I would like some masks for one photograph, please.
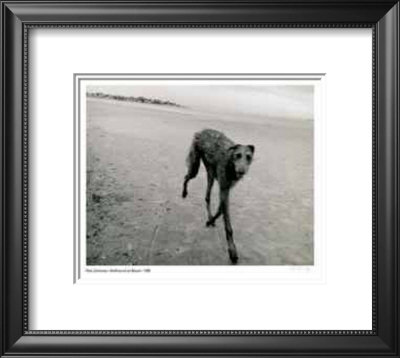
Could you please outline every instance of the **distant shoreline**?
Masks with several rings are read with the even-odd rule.
[[[113,95],[107,94],[100,92],[87,92],[87,97],[96,98],[107,99],[125,102],[130,102],[147,104],[151,104],[169,106],[174,107],[183,108],[183,106],[174,102],[161,100],[156,98],[150,98],[141,96],[137,97],[131,96]]]

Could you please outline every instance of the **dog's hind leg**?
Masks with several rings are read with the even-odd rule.
[[[199,170],[200,164],[200,155],[197,150],[195,146],[195,143],[192,143],[186,162],[188,167],[188,171],[184,178],[182,197],[185,198],[188,194],[187,190],[187,186],[189,181],[197,176]]]

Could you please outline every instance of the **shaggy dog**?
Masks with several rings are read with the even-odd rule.
[[[208,216],[208,220],[205,226],[214,226],[217,219],[223,214],[228,250],[231,261],[235,264],[238,259],[237,251],[233,238],[233,232],[230,220],[229,207],[229,194],[230,190],[247,172],[252,162],[255,150],[254,145],[246,145],[236,144],[221,132],[210,129],[206,129],[200,132],[195,133],[187,159],[188,171],[184,179],[182,197],[185,198],[188,193],[187,189],[188,183],[191,179],[195,178],[198,173],[200,165],[200,161],[202,161],[207,171],[207,189],[205,198]],[[210,207],[211,190],[215,179],[218,181],[220,189],[220,201],[218,209],[214,216],[212,215]]]

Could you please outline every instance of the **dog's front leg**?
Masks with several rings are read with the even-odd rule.
[[[220,201],[216,214],[210,218],[209,219],[206,223],[207,228],[208,227],[211,226],[215,226],[215,222],[223,213],[223,204],[225,201],[229,191],[224,189],[221,189],[220,187]]]
[[[211,198],[211,193],[214,181],[214,177],[212,172],[208,168],[207,173],[207,186],[206,195],[205,199],[208,217],[208,221],[212,220],[212,215],[210,206]]]
[[[228,250],[230,258],[233,264],[236,264],[238,260],[237,250],[233,239],[233,232],[230,219],[229,204],[229,191],[226,191],[226,195],[220,196],[224,199],[221,201],[224,220],[225,229],[227,242],[228,244]]]

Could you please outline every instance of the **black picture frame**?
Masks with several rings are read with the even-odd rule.
[[[2,216],[1,275],[1,355],[17,357],[28,356],[153,356],[158,355],[181,356],[262,355],[359,356],[372,357],[399,356],[399,246],[398,242],[399,194],[399,2],[370,0],[262,0],[243,3],[236,1],[158,1],[147,0],[115,2],[93,1],[1,1],[1,112],[2,116],[1,137],[1,212]],[[28,324],[28,204],[28,117],[28,36],[30,28],[43,27],[108,27],[129,26],[152,27],[311,27],[371,27],[373,31],[373,144],[373,329],[369,331],[55,331],[29,331]]]

